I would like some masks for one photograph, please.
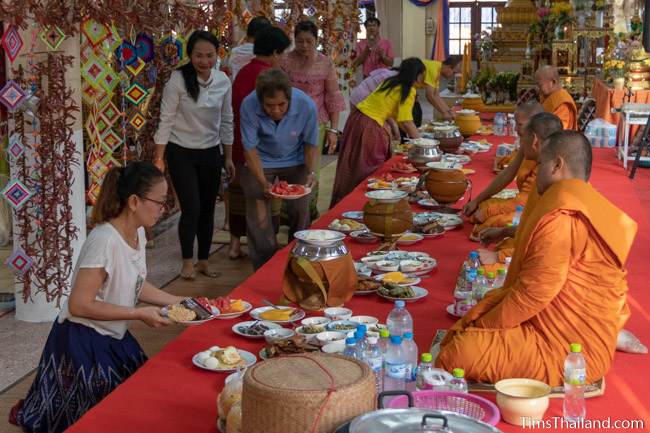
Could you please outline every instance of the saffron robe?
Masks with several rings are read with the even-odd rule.
[[[561,88],[550,95],[542,101],[542,105],[545,111],[554,114],[559,117],[565,130],[578,130],[577,119],[577,108],[573,98],[565,89]]]

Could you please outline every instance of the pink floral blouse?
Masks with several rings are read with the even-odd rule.
[[[345,103],[344,98],[339,88],[337,76],[335,69],[330,59],[321,53],[317,53],[315,57],[310,60],[306,60],[294,52],[290,52],[285,58],[281,66],[284,71],[289,75],[293,86],[303,91],[311,97],[318,109],[320,123],[325,123],[330,122],[329,112],[340,112],[345,110]]]

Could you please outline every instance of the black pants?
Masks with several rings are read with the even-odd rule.
[[[170,177],[181,207],[181,214],[178,229],[183,259],[192,259],[194,255],[194,239],[198,239],[198,260],[208,260],[213,234],[215,204],[221,179],[222,159],[219,146],[212,147],[207,149],[188,149],[173,143],[168,143],[165,153]]]

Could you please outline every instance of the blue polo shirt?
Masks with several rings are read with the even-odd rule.
[[[243,100],[240,111],[241,117],[240,127],[243,145],[245,150],[256,149],[264,168],[285,168],[304,164],[304,145],[318,146],[319,131],[318,126],[318,114],[316,106],[310,97],[299,89],[293,88],[289,107],[285,115],[277,125],[264,111],[254,90]]]

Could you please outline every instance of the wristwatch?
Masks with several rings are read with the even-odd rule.
[[[343,133],[341,131],[334,128],[328,128],[327,131],[330,132],[335,133],[333,134],[339,135]]]

